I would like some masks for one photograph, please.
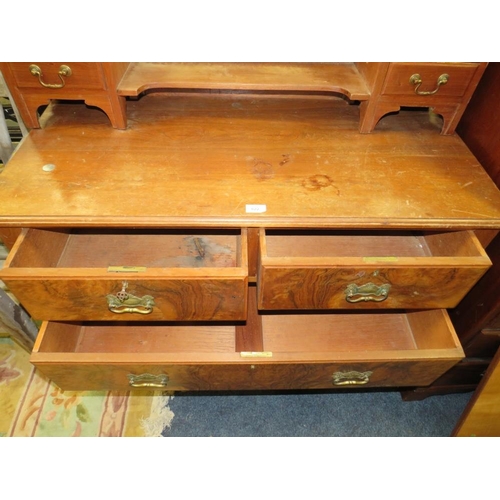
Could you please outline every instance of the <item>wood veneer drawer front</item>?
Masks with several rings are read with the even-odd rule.
[[[127,390],[133,388],[180,390],[340,389],[358,387],[417,386],[428,385],[463,358],[463,353],[445,310],[435,310],[393,314],[382,313],[313,315],[270,315],[261,317],[264,350],[257,352],[236,352],[238,328],[227,324],[177,324],[145,323],[128,326],[123,323],[94,323],[84,324],[44,322],[31,357],[32,363],[64,390]]]
[[[42,90],[60,95],[86,89],[105,89],[105,83],[104,77],[100,63],[73,62],[67,63],[51,62],[33,63],[10,63],[10,67],[16,86],[23,89],[38,90]],[[37,75],[33,75],[30,69],[31,65],[36,65],[41,71],[40,79]],[[71,74],[64,76],[64,68],[61,70],[62,65],[68,67]],[[50,85],[49,87],[42,85],[40,80],[44,83]]]
[[[188,233],[155,231],[141,232],[83,230],[71,232],[30,229],[22,234],[12,250],[1,274],[4,281],[33,317],[52,320],[168,320],[185,321],[212,320],[241,320],[246,318],[248,280],[246,231],[221,233]]]
[[[414,75],[419,75],[422,82],[416,91],[421,92],[432,92],[438,88],[434,95],[419,95],[422,99],[427,98],[452,97],[459,98],[464,95],[479,66],[477,63],[391,63],[389,67],[388,71],[382,91],[382,95],[386,95],[417,96],[415,89],[416,84],[410,82],[410,78]],[[445,84],[438,85],[438,79],[444,75],[447,75],[447,80]]]
[[[397,232],[386,233],[326,232],[312,232],[292,233],[262,231],[260,237],[260,262],[258,274],[258,308],[273,310],[282,309],[345,309],[374,308],[381,309],[450,308],[456,305],[492,264],[472,231],[420,234]]]

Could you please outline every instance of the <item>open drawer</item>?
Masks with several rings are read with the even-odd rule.
[[[189,233],[172,231],[80,230],[70,232],[51,230],[31,229],[23,232],[10,253],[0,277],[34,318],[53,320],[140,320],[233,321],[246,319],[248,271],[246,231]]]
[[[57,322],[44,322],[31,356],[31,362],[63,390],[129,390],[135,388],[177,390],[236,390],[313,389],[404,386],[423,386],[431,383],[465,356],[447,314],[444,310],[393,313],[335,313],[315,315],[303,314],[249,314],[248,322],[237,325],[198,323],[194,324],[178,323],[97,323],[81,324]]]
[[[395,309],[454,308],[492,264],[474,233],[470,231],[423,233],[401,232],[316,232],[304,231],[300,232],[266,231],[262,230],[260,236],[260,247],[258,277],[258,308],[271,310],[310,309],[358,309],[362,308]]]

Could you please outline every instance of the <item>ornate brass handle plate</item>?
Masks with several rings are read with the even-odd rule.
[[[59,79],[61,80],[61,83],[54,84],[46,83],[42,80],[43,76],[42,69],[37,65],[33,64],[29,66],[29,70],[32,75],[38,77],[39,82],[42,86],[46,88],[57,89],[63,88],[67,82],[63,79],[72,75],[72,71],[70,67],[66,65],[61,65],[58,72]]]
[[[114,295],[110,294],[106,296],[108,307],[110,311],[117,314],[128,313],[148,314],[152,312],[155,304],[153,296],[147,295],[141,297],[137,297],[127,292],[128,282],[122,282],[122,289]]]
[[[436,87],[433,91],[420,91],[419,88],[422,83],[422,79],[419,73],[413,74],[410,78],[409,83],[414,86],[414,90],[415,94],[423,96],[432,95],[436,94],[441,86],[446,84],[449,79],[449,74],[443,74],[438,77]]]
[[[137,375],[131,374],[128,375],[129,385],[134,388],[166,388],[168,384],[168,376],[164,374],[157,375],[146,373]]]
[[[350,303],[354,303],[370,301],[381,302],[387,299],[390,288],[389,284],[378,286],[372,283],[367,283],[367,284],[360,286],[353,284],[348,285],[345,291],[346,301]]]
[[[347,372],[335,372],[333,375],[333,385],[339,386],[354,385],[364,385],[368,383],[369,379],[373,372],[369,371],[364,372],[352,371]]]

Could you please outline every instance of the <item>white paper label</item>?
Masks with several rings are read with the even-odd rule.
[[[262,213],[266,212],[267,208],[266,205],[258,204],[247,204],[246,207],[246,213]]]

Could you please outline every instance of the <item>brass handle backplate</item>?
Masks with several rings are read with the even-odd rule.
[[[389,284],[378,286],[372,283],[367,283],[367,284],[360,286],[353,284],[348,285],[345,291],[346,301],[350,303],[354,303],[370,301],[381,302],[387,299],[390,288]]]
[[[109,310],[114,313],[119,314],[126,313],[149,314],[152,312],[155,304],[153,296],[147,295],[141,297],[137,297],[127,292],[128,282],[122,282],[122,289],[114,295],[110,294],[106,296]]]
[[[369,379],[373,372],[369,371],[364,372],[352,371],[347,372],[335,372],[333,375],[333,385],[339,386],[354,385],[364,385],[368,383]]]
[[[29,66],[29,70],[32,75],[38,77],[39,82],[43,87],[48,88],[55,89],[59,89],[64,87],[66,83],[64,78],[72,75],[72,71],[70,67],[66,65],[61,65],[59,68],[58,75],[61,82],[56,84],[45,83],[42,79],[43,77],[43,73],[41,69],[38,65],[33,64]]]
[[[168,383],[168,376],[164,374],[157,375],[146,373],[137,375],[129,374],[128,377],[130,386],[136,388],[163,388],[167,387]]]
[[[409,83],[414,86],[414,90],[415,94],[423,96],[432,95],[436,94],[441,86],[446,84],[449,79],[449,74],[443,74],[438,77],[436,87],[433,91],[420,91],[419,88],[422,83],[422,79],[419,73],[413,74],[410,78]]]

